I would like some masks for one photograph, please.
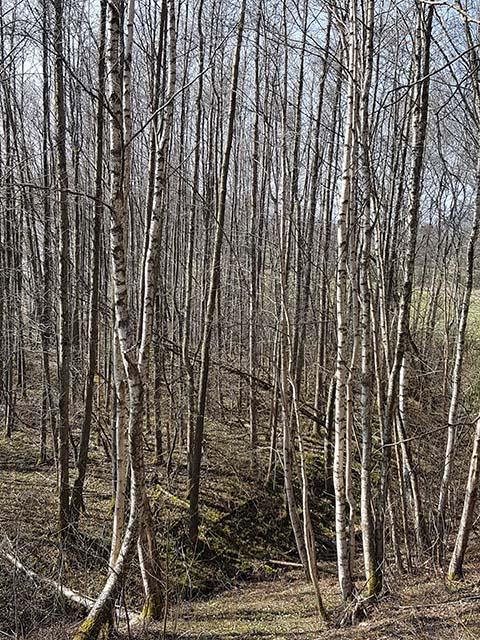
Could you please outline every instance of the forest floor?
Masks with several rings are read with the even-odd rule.
[[[244,476],[225,454],[221,458],[215,454],[215,445],[224,452],[229,445],[218,441],[218,431],[210,443],[210,469],[204,493],[206,520],[203,536],[208,554],[195,567],[178,564],[178,557],[184,551],[180,546],[170,558],[171,603],[166,621],[143,628],[132,613],[130,628],[123,623],[122,639],[216,640],[253,639],[345,640],[430,639],[447,640],[480,639],[480,558],[472,554],[465,565],[467,580],[453,586],[425,567],[421,574],[388,579],[389,594],[371,607],[368,618],[353,627],[337,627],[342,612],[334,561],[328,551],[329,523],[325,515],[316,522],[317,531],[324,527],[318,541],[320,552],[320,586],[331,620],[327,626],[317,620],[313,591],[298,569],[278,570],[268,559],[293,561],[287,521],[277,494],[252,497],[255,489],[249,482],[247,468]],[[56,533],[57,501],[55,472],[53,464],[39,465],[37,461],[38,437],[35,406],[29,402],[32,415],[23,407],[22,422],[11,440],[0,439],[0,543],[35,572],[59,581],[82,594],[95,597],[106,573],[111,513],[110,473],[103,448],[99,442],[92,443],[92,458],[86,488],[88,512],[82,519],[82,544],[65,554],[60,553]],[[39,582],[26,577],[2,558],[0,553],[0,638],[39,640],[67,640],[82,614]],[[181,534],[180,524],[184,524],[184,499],[172,497],[182,493],[174,478],[167,492],[161,479],[154,480],[153,468],[150,474],[151,495],[167,494],[166,504],[157,503],[157,517],[162,518],[167,511],[172,517],[168,531],[171,541]],[[138,572],[134,567],[131,573],[134,581],[127,598],[129,611],[138,610],[142,588],[133,578]],[[203,572],[209,578],[192,589],[185,588],[186,581],[195,582]],[[317,516],[326,505],[319,502],[316,506]],[[474,538],[471,549],[478,547]]]
[[[186,604],[179,608],[176,626],[168,624],[167,629],[176,631],[168,638],[222,640],[256,638],[286,640],[385,640],[389,639],[442,640],[480,639],[480,592],[478,588],[479,572],[472,573],[470,581],[457,586],[445,585],[441,578],[433,576],[408,576],[391,586],[391,593],[371,608],[368,618],[355,626],[340,628],[334,624],[339,611],[339,593],[335,577],[330,574],[321,574],[321,586],[327,607],[332,614],[332,622],[328,625],[319,624],[316,616],[313,592],[300,573],[290,571],[275,580],[241,585],[236,589],[202,601]],[[158,626],[147,637],[160,638]]]

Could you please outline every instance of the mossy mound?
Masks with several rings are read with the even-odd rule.
[[[202,511],[199,541],[194,553],[190,547],[188,539],[188,503],[182,499],[169,494],[158,485],[153,492],[153,502],[160,533],[159,538],[167,561],[166,579],[169,584],[171,593],[189,598],[199,595],[206,595],[230,587],[239,580],[267,579],[278,571],[278,561],[298,562],[289,516],[285,506],[283,487],[278,484],[274,486],[257,486],[251,491],[252,498],[246,498],[244,493],[229,500],[229,510],[208,504]],[[324,532],[330,530],[326,523],[318,532],[317,542],[320,558],[331,556],[332,544]]]

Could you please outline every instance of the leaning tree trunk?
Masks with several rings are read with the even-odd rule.
[[[476,428],[473,445],[468,478],[462,514],[457,536],[449,567],[448,576],[450,580],[459,580],[463,578],[463,566],[464,558],[473,521],[474,511],[477,499],[480,470],[480,418],[478,418],[476,424]]]
[[[479,477],[480,421],[478,417],[472,452],[462,515],[453,553],[450,563],[448,575],[451,580],[460,579],[463,575],[463,565],[464,557],[472,524],[473,516],[477,498]],[[459,333],[457,339],[457,348],[454,372],[454,388],[452,392],[451,411],[453,403],[454,395],[458,395],[458,388],[462,362],[463,350],[470,299],[473,282],[474,254],[480,220],[480,148],[477,160],[475,212],[473,226],[470,237],[467,256],[467,281],[462,306]],[[480,103],[480,85],[478,77],[478,59],[473,49],[471,63],[474,70],[474,89],[477,114]],[[467,22],[466,28],[469,44],[472,44],[471,33]],[[449,430],[455,427],[449,416]],[[450,456],[454,454],[453,443],[452,442]],[[452,459],[448,459],[449,467]],[[443,540],[439,540],[439,544],[443,544]]]
[[[113,478],[114,482],[114,498],[112,533],[109,566],[110,570],[115,564],[120,550],[124,528],[127,494],[127,443],[126,439],[127,425],[127,383],[125,377],[125,371],[120,351],[118,337],[114,334],[112,347],[113,353],[113,367],[114,387],[116,396],[115,401],[115,411],[113,435],[114,441],[113,449],[115,453]]]
[[[437,530],[438,559],[443,565],[445,544],[445,520],[448,491],[450,484],[455,448],[456,427],[462,371],[465,341],[473,282],[475,255],[475,247],[478,236],[480,221],[480,151],[477,161],[476,181],[477,187],[474,219],[470,235],[467,252],[466,283],[462,303],[456,344],[454,368],[452,375],[452,389],[448,417],[448,429],[444,460],[443,472],[440,490],[437,515]]]

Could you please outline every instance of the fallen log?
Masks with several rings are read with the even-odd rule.
[[[9,552],[4,548],[5,540],[0,546],[0,558],[3,558],[32,581],[43,585],[51,590],[55,591],[69,601],[75,604],[87,613],[95,603],[95,599],[80,594],[66,587],[59,582],[41,575],[25,566],[14,554]],[[127,612],[119,603],[115,607],[115,615],[119,621],[129,620],[130,622],[135,623],[141,619],[140,613],[136,611]],[[7,537],[6,541],[11,549],[14,547]]]
[[[94,599],[82,595],[68,588],[54,580],[41,575],[28,568],[17,558],[12,554],[0,547],[0,556],[4,558],[18,570],[33,581],[44,585],[60,594],[68,600],[88,611],[94,603]]]

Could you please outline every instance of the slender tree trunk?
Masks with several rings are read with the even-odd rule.
[[[81,510],[85,510],[83,495],[83,490],[87,466],[94,397],[95,375],[97,367],[98,355],[99,301],[100,267],[100,247],[103,212],[103,167],[104,145],[104,105],[105,83],[105,58],[106,0],[101,0],[100,15],[99,50],[98,81],[98,99],[96,121],[95,200],[94,219],[91,291],[90,296],[90,311],[88,345],[88,367],[86,385],[84,416],[81,435],[77,465],[77,476],[73,484],[70,502],[70,521],[73,525],[77,524]]]
[[[467,250],[466,282],[460,312],[460,316],[455,351],[455,358],[452,376],[452,389],[448,417],[448,428],[442,476],[437,513],[438,559],[443,564],[445,544],[445,522],[447,499],[454,459],[456,427],[462,371],[467,323],[469,314],[471,294],[473,286],[474,265],[475,257],[475,248],[478,236],[480,221],[480,152],[477,161],[476,181],[477,187],[474,219]]]
[[[480,418],[477,420],[469,471],[462,514],[458,532],[448,571],[448,576],[450,580],[458,580],[463,578],[463,566],[464,558],[473,521],[474,511],[477,499],[480,470]]]
[[[256,24],[255,61],[255,112],[253,130],[252,186],[251,197],[250,238],[250,280],[249,303],[249,372],[250,376],[249,397],[250,445],[253,452],[253,462],[255,462],[255,450],[258,444],[258,436],[257,395],[254,380],[256,373],[258,356],[257,351],[257,342],[258,286],[259,279],[258,264],[258,210],[260,149],[259,128],[260,116],[259,112],[260,106],[260,28],[262,17],[262,9],[260,6]]]
[[[347,532],[345,471],[346,467],[346,459],[345,444],[347,424],[346,390],[347,378],[347,271],[348,247],[347,222],[351,199],[354,147],[355,110],[357,101],[355,97],[356,7],[355,0],[351,0],[349,11],[349,30],[345,53],[348,72],[347,110],[344,133],[342,172],[337,229],[337,271],[336,294],[337,336],[335,417],[335,444],[333,466],[333,475],[335,494],[335,520],[338,578],[343,599],[347,601],[352,598],[354,587],[350,568],[349,547]]]
[[[196,146],[195,150],[191,202],[189,216],[187,250],[187,264],[185,274],[185,292],[183,317],[182,362],[183,367],[187,374],[187,402],[188,406],[187,429],[187,443],[186,441],[188,473],[189,483],[191,478],[194,447],[195,419],[195,381],[194,366],[189,352],[190,348],[192,316],[192,299],[194,268],[194,259],[197,213],[199,206],[198,197],[200,174],[202,122],[203,75],[200,75],[196,100],[195,136]],[[199,41],[199,74],[203,74],[204,68],[204,39],[202,22],[203,18],[203,0],[199,1],[197,24]]]
[[[108,75],[110,79],[110,98],[109,103],[111,139],[111,220],[110,235],[116,329],[121,356],[127,379],[129,394],[128,450],[131,470],[130,514],[119,551],[102,590],[86,618],[75,635],[75,640],[96,640],[101,632],[111,625],[112,608],[122,582],[125,577],[137,540],[143,516],[145,488],[145,473],[143,451],[143,411],[144,393],[134,341],[134,332],[129,313],[128,294],[126,277],[125,242],[124,238],[126,211],[123,188],[123,178],[122,155],[123,141],[122,132],[123,127],[121,91],[120,34],[121,17],[124,10],[123,0],[114,0],[110,3],[109,14],[109,48]]]
[[[189,480],[189,503],[190,515],[189,528],[191,545],[195,547],[198,541],[199,511],[200,469],[201,465],[205,416],[207,401],[207,392],[210,362],[210,347],[221,274],[221,260],[227,192],[227,184],[234,130],[238,86],[239,68],[246,4],[243,0],[241,10],[238,29],[237,42],[234,56],[231,81],[230,100],[227,131],[221,169],[217,214],[217,226],[212,261],[207,303],[201,343],[201,352],[200,375],[198,392],[191,472]]]
[[[364,566],[368,597],[375,595],[379,586],[373,522],[371,477],[372,459],[371,388],[372,365],[371,306],[370,272],[372,223],[371,218],[371,210],[374,204],[372,189],[371,163],[370,156],[369,101],[371,86],[373,55],[374,0],[369,0],[366,24],[364,28],[365,54],[364,70],[360,108],[360,145],[361,177],[364,188],[364,202],[361,223],[361,241],[359,294],[360,300],[360,371],[360,418],[362,438],[361,445],[361,492],[360,505]]]
[[[167,164],[173,120],[174,97],[176,82],[176,25],[174,0],[168,0],[168,33],[169,41],[167,105],[162,124],[161,136],[157,143],[157,156],[156,179],[153,207],[149,230],[149,237],[145,262],[144,279],[144,296],[142,308],[143,314],[141,318],[142,325],[140,347],[138,357],[138,365],[143,384],[147,387],[149,380],[149,358],[152,336],[155,302],[157,294],[157,265],[164,220],[164,209],[166,202]],[[146,598],[146,602],[141,615],[148,619],[153,618],[157,619],[163,614],[163,607],[160,578],[160,567],[157,558],[158,554],[156,545],[152,514],[145,490],[143,496],[143,520],[140,528],[139,557]]]
[[[434,8],[419,6],[417,18],[414,68],[414,92],[412,118],[412,152],[409,183],[409,202],[407,222],[407,250],[405,258],[405,272],[402,288],[396,333],[395,347],[388,382],[386,403],[382,428],[382,463],[376,522],[376,537],[378,560],[383,564],[384,556],[383,542],[384,534],[384,515],[387,505],[392,429],[398,393],[398,383],[401,365],[407,345],[411,302],[413,289],[414,272],[420,209],[421,185],[429,101],[429,80],[430,48],[433,12]]]
[[[63,0],[54,0],[55,92],[57,189],[60,215],[60,345],[58,381],[59,387],[59,415],[60,419],[59,434],[59,529],[62,540],[66,539],[68,533],[70,488],[69,483],[69,450],[70,430],[69,415],[71,346],[70,341],[70,301],[69,297],[70,269],[70,232],[68,206],[68,182],[66,148],[66,123],[65,106],[63,36]]]
[[[417,474],[415,470],[407,440],[408,429],[407,431],[408,420],[406,402],[406,370],[407,355],[404,355],[400,372],[399,381],[399,416],[398,431],[403,462],[403,467],[406,472],[411,493],[413,505],[413,511],[415,534],[419,557],[427,548],[428,544],[421,498],[420,493]]]
[[[115,499],[113,513],[112,538],[109,565],[110,570],[115,564],[120,550],[124,528],[127,493],[127,404],[126,392],[127,382],[125,378],[125,372],[117,336],[115,334],[114,339],[113,355],[114,383],[116,397],[115,410],[114,435],[113,433],[115,455],[114,464],[114,493]]]
[[[52,214],[49,191],[50,185],[49,143],[50,123],[50,98],[48,54],[48,1],[44,0],[42,18],[42,33],[43,55],[42,65],[43,75],[43,107],[42,156],[43,186],[45,190],[43,197],[44,224],[43,245],[43,283],[41,308],[42,372],[43,391],[42,400],[40,461],[45,462],[47,458],[47,427],[50,423],[55,463],[58,467],[58,438],[51,377],[49,351],[51,347],[52,333],[52,301],[51,297],[52,285],[52,248],[51,244],[52,222]]]

